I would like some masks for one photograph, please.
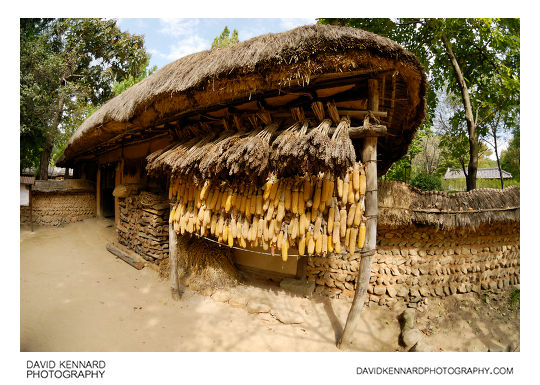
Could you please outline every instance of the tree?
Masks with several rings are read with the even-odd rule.
[[[399,19],[318,19],[323,23],[346,25],[363,29],[386,36],[396,41],[414,53],[421,61],[427,70],[429,80],[434,89],[448,88],[450,92],[461,97],[460,107],[455,114],[465,123],[468,145],[467,188],[468,192],[476,187],[476,173],[478,166],[479,143],[484,123],[498,110],[499,102],[509,95],[519,95],[519,44],[520,24],[519,19],[445,19],[401,18]],[[428,105],[431,109],[436,104],[435,93],[428,93]],[[499,89],[492,86],[498,83]]]
[[[513,137],[509,143],[507,150],[503,151],[501,155],[501,162],[502,168],[512,174],[513,179],[520,180],[520,129],[518,125],[513,131]]]
[[[21,164],[39,163],[40,179],[47,179],[47,171],[54,145],[63,139],[62,127],[73,119],[72,113],[80,112],[82,106],[90,104],[97,106],[110,98],[113,94],[112,88],[115,81],[121,81],[130,76],[138,77],[144,69],[148,59],[143,37],[123,32],[116,26],[116,20],[88,19],[21,19],[20,28],[21,48]],[[23,148],[29,150],[30,158],[22,153]],[[33,157],[40,152],[39,162]]]
[[[223,31],[219,37],[214,38],[211,48],[221,48],[229,46],[235,44],[239,42],[238,33],[239,32],[235,29],[233,30],[232,35],[233,36],[229,36],[230,32],[227,26],[226,25]]]

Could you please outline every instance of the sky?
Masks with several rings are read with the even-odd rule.
[[[118,20],[119,29],[135,34],[141,34],[145,36],[145,45],[151,56],[151,66],[155,65],[159,68],[183,56],[209,49],[215,37],[220,35],[226,25],[232,33],[235,28],[238,32],[240,42],[267,33],[283,32],[298,26],[317,23],[314,18],[213,18],[187,18],[183,19],[165,18],[122,18]]]

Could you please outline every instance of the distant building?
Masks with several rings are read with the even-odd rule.
[[[500,179],[499,169],[497,168],[483,168],[477,170],[477,179]],[[465,175],[462,169],[448,168],[444,176],[444,179],[456,179],[465,178]],[[503,179],[512,179],[512,175],[509,172],[502,170]]]
[[[48,178],[53,179],[63,179],[65,176],[66,168],[48,166]],[[36,170],[33,166],[32,168],[24,168],[21,172],[21,176],[33,176],[36,174]],[[69,178],[73,177],[73,169],[69,168]]]

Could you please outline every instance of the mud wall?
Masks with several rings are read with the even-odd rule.
[[[416,303],[423,297],[440,297],[457,293],[478,292],[485,290],[498,290],[520,283],[520,261],[519,224],[485,224],[474,230],[466,228],[459,228],[449,231],[439,230],[432,226],[382,226],[378,227],[377,252],[373,258],[372,271],[368,291],[369,302],[384,305],[391,305],[398,301]],[[307,269],[308,280],[316,283],[316,293],[334,297],[354,295],[354,281],[358,271],[359,254],[324,257],[309,257]]]
[[[79,221],[96,216],[96,197],[94,192],[44,192],[32,191],[32,219],[35,225],[49,225],[58,226],[67,223]],[[30,223],[30,207],[26,206],[20,206],[20,223]]]

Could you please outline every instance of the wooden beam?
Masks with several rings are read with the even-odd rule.
[[[365,301],[371,273],[372,257],[375,252],[376,246],[377,222],[377,137],[368,137],[364,139],[364,144],[361,155],[362,162],[366,163],[365,217],[367,218],[366,227],[366,240],[362,253],[356,285],[354,297],[341,338],[337,341],[337,347],[350,346],[354,343],[354,332],[357,328],[360,319],[360,315]],[[369,91],[368,108],[373,111],[377,111],[379,104],[379,91],[377,79],[368,79]]]
[[[177,235],[175,231],[172,222],[169,225],[169,265],[170,267],[169,276],[172,299],[177,301],[180,300],[181,293],[180,290],[178,278],[177,263],[178,254],[177,243]]]
[[[360,119],[362,119],[368,115],[370,114],[375,117],[387,117],[387,113],[386,111],[364,110],[352,110],[338,109],[339,114],[342,115]]]
[[[97,219],[102,217],[101,196],[101,168],[98,166],[96,177],[96,215]]]
[[[145,262],[142,261],[138,258],[131,254],[126,252],[127,251],[122,250],[113,243],[108,243],[105,248],[114,255],[121,259],[130,265],[138,270],[140,270],[145,266]]]

